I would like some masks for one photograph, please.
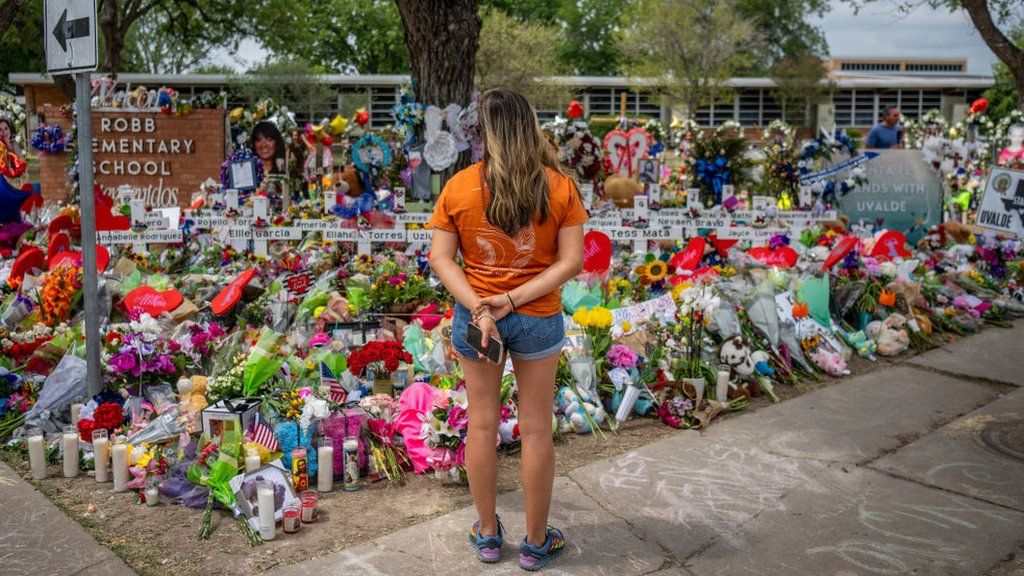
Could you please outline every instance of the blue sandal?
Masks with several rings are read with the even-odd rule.
[[[519,565],[523,570],[536,571],[541,569],[564,552],[566,541],[563,533],[559,530],[549,526],[546,532],[546,538],[544,544],[540,546],[530,545],[525,538],[520,546]]]
[[[495,514],[498,530],[497,535],[481,535],[479,531],[480,527],[479,521],[474,524],[469,536],[469,542],[473,547],[478,558],[481,562],[488,563],[497,563],[500,559],[504,532],[504,528],[499,517]]]

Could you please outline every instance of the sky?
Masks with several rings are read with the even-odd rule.
[[[967,57],[969,74],[991,74],[991,68],[996,58],[975,30],[966,13],[961,10],[952,12],[947,9],[933,9],[927,6],[919,7],[909,14],[899,14],[896,0],[883,0],[871,3],[857,13],[849,3],[832,0],[833,9],[822,18],[812,20],[823,28],[831,55],[844,57],[861,56],[917,57]],[[234,60],[233,65],[241,71],[266,58],[267,53],[257,42],[248,39],[243,41],[237,52],[230,56],[224,50],[216,50],[212,60],[218,62]]]
[[[897,3],[883,0],[868,5],[855,14],[854,8],[845,2],[832,2],[834,8],[823,18],[814,20],[822,26],[831,55],[844,57],[859,56],[929,57],[967,57],[969,74],[989,74],[996,58],[975,30],[965,11],[950,12],[947,8],[935,10],[926,6],[918,7],[907,16],[897,12]]]

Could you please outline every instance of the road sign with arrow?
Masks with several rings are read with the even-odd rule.
[[[47,71],[53,75],[95,70],[98,62],[97,33],[97,13],[95,0],[45,0],[44,13],[44,31]]]

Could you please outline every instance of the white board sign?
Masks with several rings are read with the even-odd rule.
[[[46,0],[44,6],[44,42],[47,71],[54,75],[96,70],[98,62],[97,8],[95,0]]]
[[[979,206],[976,222],[978,226],[1024,238],[1024,172],[1002,168],[992,168]]]

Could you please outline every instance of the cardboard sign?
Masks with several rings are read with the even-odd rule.
[[[128,293],[123,300],[128,311],[138,308],[156,318],[164,312],[170,312],[179,306],[183,300],[182,294],[174,289],[159,291],[150,286],[139,286]]]
[[[296,272],[285,275],[281,280],[287,293],[292,301],[297,301],[311,289],[313,282],[313,276],[311,272],[306,271]]]
[[[667,322],[674,321],[677,306],[671,293],[667,293],[659,297],[633,305],[616,309],[611,311],[615,323],[621,325],[623,321],[628,321],[635,325],[639,325],[651,317],[656,317]]]
[[[990,173],[979,207],[976,222],[978,226],[1024,238],[1024,172],[994,167]]]

